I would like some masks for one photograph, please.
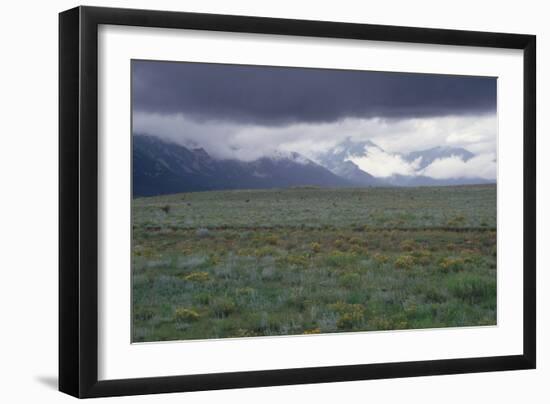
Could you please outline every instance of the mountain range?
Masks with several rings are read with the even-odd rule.
[[[243,161],[235,159],[220,159],[212,157],[207,151],[199,147],[188,147],[163,140],[157,137],[141,135],[133,135],[133,161],[132,168],[134,197],[198,191],[230,189],[283,188],[302,186],[335,187],[404,186],[453,185],[489,183],[490,181],[479,178],[436,179],[419,175],[400,175],[378,178],[363,170],[352,161],[354,157],[358,158],[366,156],[370,148],[382,149],[372,142],[354,142],[349,138],[332,149],[316,157],[316,162],[296,152],[279,152],[251,161]],[[457,156],[466,161],[475,156],[463,148],[440,147],[401,155],[402,159],[409,162],[418,161],[419,168],[424,168],[439,158]]]
[[[133,196],[148,196],[181,192],[200,191],[223,189],[284,188],[295,186],[310,185],[324,187],[337,187],[354,186],[351,182],[333,173],[324,167],[297,153],[279,153],[270,157],[264,157],[250,162],[228,159],[214,159],[202,148],[190,148],[163,141],[155,137],[143,136],[133,136]]]

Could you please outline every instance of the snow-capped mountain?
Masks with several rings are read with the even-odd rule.
[[[225,189],[280,188],[298,186],[344,187],[389,186],[437,186],[448,185],[481,184],[495,182],[481,178],[449,178],[437,179],[424,175],[425,169],[438,159],[456,157],[465,162],[475,157],[473,153],[461,148],[439,147],[403,154],[388,153],[371,141],[353,141],[349,138],[321,155],[316,156],[316,162],[296,152],[274,151],[268,155],[252,161],[213,158],[207,151],[197,145],[184,146],[169,142],[150,136],[134,135],[133,140],[133,196],[147,196],[183,192]],[[364,161],[382,154],[410,165],[412,171],[404,174],[398,173],[377,177],[364,168],[370,166]]]
[[[349,137],[346,140],[328,151],[318,156],[318,162],[335,174],[359,186],[379,186],[384,185],[383,181],[375,177],[366,171],[360,169],[359,166],[349,159],[355,157],[364,156],[369,148],[378,148],[378,146],[372,142],[368,141],[362,142],[353,142]]]
[[[360,186],[435,186],[491,183],[484,178],[472,177],[450,178],[436,179],[423,174],[424,169],[437,160],[456,157],[465,162],[476,156],[465,148],[442,146],[403,154],[387,152],[381,147],[371,141],[355,141],[348,137],[346,140],[319,156],[318,161],[334,173]],[[408,168],[408,173],[393,173],[389,175],[375,175],[363,164],[374,156],[378,157],[382,155],[386,156],[387,160],[397,161]]]
[[[326,187],[338,187],[353,186],[350,182],[336,175],[320,165],[295,152],[277,152],[272,155],[249,162],[234,160],[213,159],[203,148],[190,149],[186,147],[164,141],[156,137],[134,135],[133,140],[133,196],[147,196],[183,192],[225,189],[280,188],[308,185]]]

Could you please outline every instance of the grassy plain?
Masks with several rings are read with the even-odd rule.
[[[496,186],[478,186],[405,188],[248,190],[202,192],[133,199],[133,255],[132,292],[133,338],[134,342],[259,336],[485,325],[496,325]]]

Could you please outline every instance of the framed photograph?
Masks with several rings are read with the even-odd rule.
[[[59,14],[60,255],[59,390],[79,398],[524,369],[536,367],[535,150],[535,36],[527,35],[173,12],[80,7]]]

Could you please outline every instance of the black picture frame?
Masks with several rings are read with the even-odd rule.
[[[79,398],[268,386],[480,372],[525,369],[534,369],[536,365],[536,221],[536,36],[526,35],[330,22],[175,12],[87,7],[77,7],[59,14],[59,287],[59,390]],[[523,110],[524,171],[523,298],[523,355],[489,357],[288,369],[98,381],[98,138],[98,28],[100,24],[187,29],[383,41],[518,49],[523,50],[524,69]]]

